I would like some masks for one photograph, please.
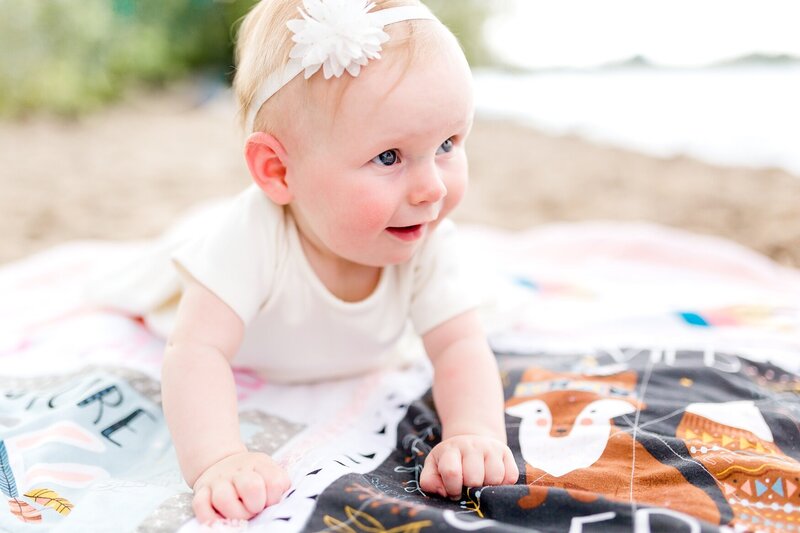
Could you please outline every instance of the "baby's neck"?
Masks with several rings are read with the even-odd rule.
[[[304,254],[308,262],[319,279],[328,290],[339,299],[346,302],[357,302],[368,298],[376,289],[380,280],[382,268],[357,264],[340,258],[334,258],[321,252],[316,246],[300,233],[299,237]]]

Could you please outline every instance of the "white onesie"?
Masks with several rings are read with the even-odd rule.
[[[174,262],[233,309],[246,325],[244,341],[233,361],[234,365],[250,367],[264,373],[269,380],[288,382],[311,381],[341,377],[402,363],[416,355],[406,342],[409,334],[422,335],[445,321],[477,306],[478,302],[461,278],[458,266],[458,255],[453,248],[454,225],[446,219],[428,236],[417,254],[407,263],[384,267],[377,287],[370,296],[359,302],[345,302],[333,295],[318,278],[305,257],[294,220],[284,209],[268,200],[261,190],[253,184],[234,199],[209,230],[179,247],[172,256]]]

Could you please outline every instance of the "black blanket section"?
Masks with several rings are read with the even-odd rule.
[[[440,441],[441,430],[430,392],[410,406],[397,429],[397,445],[386,461],[371,473],[345,475],[316,497],[317,506],[304,531],[415,533],[428,531],[541,532],[643,532],[800,531],[800,377],[771,364],[754,362],[737,355],[689,351],[665,353],[625,348],[625,360],[602,351],[593,354],[498,356],[505,391],[508,440],[522,474],[516,485],[465,489],[459,502],[423,494],[416,483],[427,453]]]

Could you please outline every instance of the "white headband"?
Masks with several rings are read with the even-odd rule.
[[[345,70],[354,77],[359,75],[361,67],[366,65],[370,59],[380,59],[381,45],[390,38],[382,29],[388,25],[408,20],[423,19],[438,20],[424,5],[396,7],[370,12],[375,5],[367,0],[302,0],[305,10],[298,8],[303,18],[290,20],[287,24],[294,35],[292,40],[296,43],[290,52],[289,61],[283,69],[275,72],[266,78],[255,94],[247,113],[246,122],[247,133],[252,132],[257,113],[266,101],[303,71],[307,80],[322,67],[325,80],[333,76],[341,77]]]

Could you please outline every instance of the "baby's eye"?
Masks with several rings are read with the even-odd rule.
[[[447,139],[444,143],[442,143],[437,151],[437,155],[445,153],[449,153],[453,148],[453,141],[452,137]]]
[[[399,157],[396,150],[387,150],[379,155],[372,159],[372,162],[382,166],[391,166],[395,164],[399,161]]]

